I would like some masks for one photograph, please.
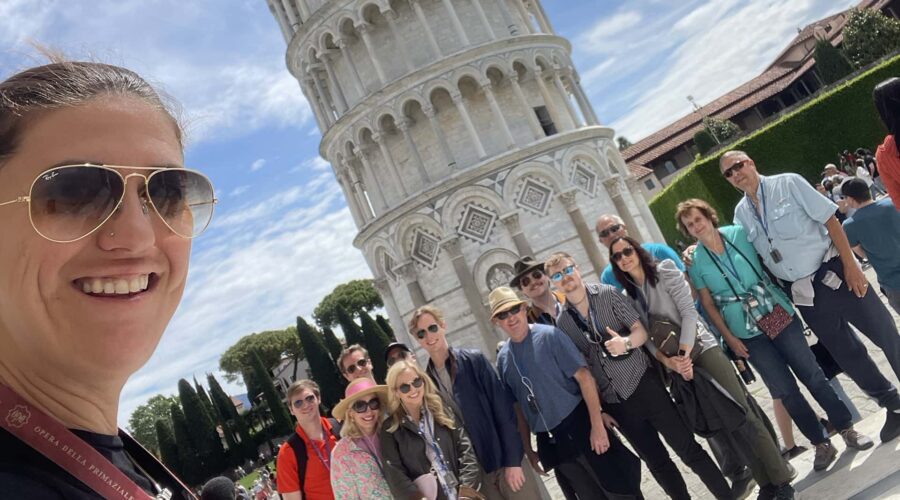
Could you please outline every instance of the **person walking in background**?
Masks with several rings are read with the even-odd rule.
[[[792,498],[791,475],[766,424],[757,414],[762,412],[747,392],[715,338],[706,328],[693,304],[690,287],[684,276],[672,260],[657,261],[631,237],[621,237],[611,242],[609,259],[619,282],[624,284],[626,293],[630,296],[648,329],[664,321],[679,328],[678,337],[662,341],[672,345],[668,355],[658,348],[654,342],[646,342],[647,350],[670,371],[688,381],[694,378],[693,367],[700,367],[727,391],[731,398],[741,406],[746,416],[745,433],[750,436],[748,449],[730,449],[731,454],[747,457],[755,479],[768,498]],[[732,484],[732,491],[736,498],[744,498],[753,486],[751,480]]]
[[[881,432],[881,442],[886,442],[900,435],[900,398],[895,387],[880,371],[862,343],[850,328],[851,324],[883,351],[895,374],[900,376],[900,335],[889,311],[870,287],[862,270],[857,263],[843,228],[834,216],[836,206],[816,192],[805,179],[794,173],[760,176],[754,162],[745,152],[733,150],[724,153],[720,159],[720,171],[728,182],[745,193],[735,209],[735,222],[745,228],[744,234],[768,269],[779,281],[784,291],[789,294],[809,326],[848,375],[867,393],[887,409],[887,416]]]
[[[383,421],[382,408],[386,407],[387,386],[377,384],[366,376],[352,381],[345,390],[345,398],[336,405],[332,413],[335,418],[343,422],[341,430],[341,440],[337,442],[332,455],[331,483],[336,500],[391,500],[391,494],[383,472],[383,462],[378,432]]]
[[[900,157],[897,144],[897,138],[900,133],[900,78],[892,77],[879,83],[873,90],[873,95],[875,106],[883,123],[889,132],[883,142],[876,150],[875,158],[881,181],[884,188],[890,196],[895,207],[900,211]]]
[[[894,207],[890,196],[874,202],[861,181],[851,178],[841,186],[842,192],[847,199],[847,204],[856,211],[842,224],[850,245],[860,256],[868,259],[877,274],[879,283],[892,308],[900,315],[900,213]]]
[[[814,470],[823,470],[836,459],[837,451],[831,444],[814,411],[800,391],[793,374],[797,376],[824,409],[829,419],[840,432],[848,447],[862,450],[872,447],[873,441],[852,428],[850,412],[831,387],[806,342],[801,322],[783,291],[769,282],[743,227],[735,225],[718,228],[718,214],[705,200],[691,199],[680,203],[676,210],[676,220],[680,230],[698,241],[689,275],[700,295],[702,304],[730,347],[737,355],[748,359],[762,378],[774,398],[780,399],[802,433],[816,448]]]
[[[480,476],[479,466],[470,441],[457,416],[443,403],[436,386],[418,364],[406,360],[395,363],[387,373],[388,401],[387,416],[379,435],[381,441],[385,475],[392,494],[399,499],[410,498],[436,500],[455,500],[462,497],[473,498],[480,496],[477,492]]]
[[[526,474],[523,468],[524,451],[520,438],[512,398],[504,388],[488,358],[480,351],[473,349],[459,349],[449,346],[446,337],[446,328],[443,312],[435,307],[426,305],[416,309],[409,321],[409,330],[429,356],[426,371],[439,390],[454,402],[461,412],[465,429],[472,443],[476,456],[484,474],[481,483],[481,492],[489,499],[540,499],[540,493],[533,474]]]

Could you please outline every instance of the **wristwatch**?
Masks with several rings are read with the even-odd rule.
[[[633,347],[630,337],[625,336],[627,337],[624,337],[624,342],[626,349],[626,351],[629,351],[633,349]]]

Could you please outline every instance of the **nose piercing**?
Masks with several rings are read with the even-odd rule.
[[[109,235],[110,237],[114,237],[115,235],[115,233],[114,232],[110,232]]]

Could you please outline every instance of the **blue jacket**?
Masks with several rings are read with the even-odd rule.
[[[502,384],[492,365],[481,351],[469,349],[457,349],[451,347],[447,363],[447,367],[453,382],[453,399],[460,408],[464,420],[465,428],[474,447],[478,460],[485,472],[491,473],[503,467],[521,466],[524,453],[522,442],[518,432],[517,423],[512,400]],[[426,371],[439,387],[438,378],[433,362],[429,360]]]

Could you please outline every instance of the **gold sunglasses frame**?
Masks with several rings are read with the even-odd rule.
[[[32,227],[38,235],[54,243],[70,243],[78,241],[87,237],[99,230],[117,211],[123,203],[127,190],[127,182],[132,177],[139,177],[144,179],[145,190],[150,180],[156,173],[168,170],[176,170],[189,172],[199,175],[209,183],[213,197],[211,211],[209,219],[201,230],[196,234],[188,236],[181,234],[172,227],[160,213],[150,197],[146,194],[140,195],[146,203],[152,207],[154,212],[169,230],[181,237],[188,239],[196,238],[207,229],[212,219],[218,200],[215,196],[215,189],[211,180],[207,175],[194,169],[158,167],[141,167],[83,163],[81,164],[64,165],[48,169],[38,174],[32,182],[26,195],[4,202],[0,202],[0,207],[17,203],[27,203],[29,221]],[[34,223],[31,207],[32,195],[35,186],[42,176],[59,170],[85,167],[92,167],[107,170],[116,174],[123,181],[123,191],[115,206],[105,218],[97,224],[97,226],[82,236],[69,240],[59,240],[51,238],[41,232]],[[118,169],[146,171],[152,171],[149,175],[138,173],[130,173],[124,176]],[[187,204],[191,207],[199,204]]]

